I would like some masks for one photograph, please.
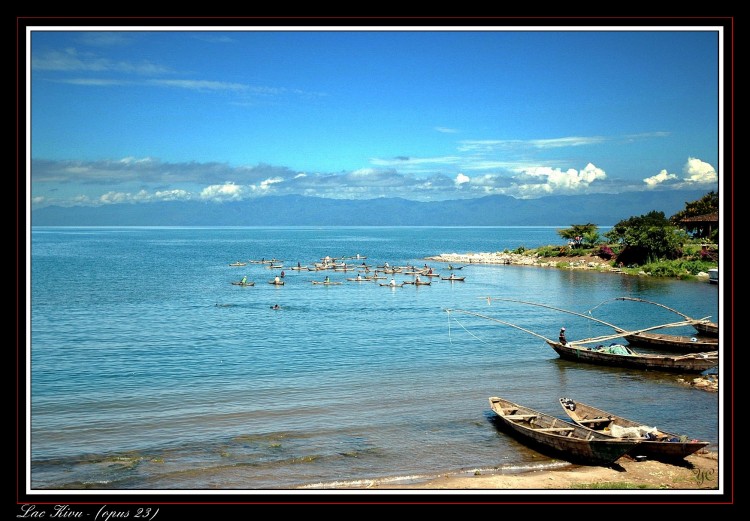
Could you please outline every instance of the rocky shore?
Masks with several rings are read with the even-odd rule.
[[[625,273],[623,269],[612,265],[610,261],[592,255],[557,257],[542,257],[535,253],[526,254],[522,253],[498,252],[469,252],[467,253],[444,253],[434,256],[426,257],[427,261],[442,262],[454,265],[478,264],[530,266],[548,268],[593,270],[602,272]],[[696,278],[708,280],[708,273],[703,272],[696,274]],[[649,276],[648,272],[640,271],[635,274],[641,276]]]

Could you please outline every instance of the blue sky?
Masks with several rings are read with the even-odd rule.
[[[30,189],[32,207],[144,203],[163,200],[234,201],[269,195],[297,194],[329,198],[366,199],[391,196],[426,202],[501,194],[518,198],[668,189],[719,190],[721,106],[720,36],[719,27],[654,28],[540,28],[533,30],[495,26],[457,30],[447,27],[308,28],[193,28],[71,27],[29,29]]]

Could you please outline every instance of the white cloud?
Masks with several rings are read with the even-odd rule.
[[[718,176],[714,168],[709,164],[704,162],[699,159],[690,157],[683,168],[685,176],[684,180],[688,183],[714,183],[718,181]]]
[[[220,185],[212,185],[207,187],[202,190],[199,197],[205,200],[211,200],[217,202],[233,200],[242,200],[243,187],[230,183]]]
[[[273,177],[275,178],[270,178],[265,180],[261,182],[259,186],[262,191],[267,191],[274,184],[280,183],[284,181],[284,179],[280,177]]]
[[[649,188],[653,187],[670,180],[676,179],[679,177],[675,174],[669,174],[665,168],[657,174],[653,176],[643,179],[643,182],[647,184]]]
[[[435,127],[434,130],[441,133],[457,133],[458,131],[459,130],[451,128],[443,127]]]
[[[471,182],[471,178],[462,173],[460,173],[456,176],[455,180],[455,184],[458,188],[459,187],[463,184]]]

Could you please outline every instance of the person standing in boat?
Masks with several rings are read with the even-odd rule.
[[[566,333],[566,328],[562,327],[559,334],[559,341],[562,345],[566,345],[567,344]]]
[[[241,280],[241,284],[246,284],[247,280],[247,276],[243,276],[243,278]]]

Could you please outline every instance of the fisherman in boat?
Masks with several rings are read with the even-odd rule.
[[[566,328],[564,327],[562,327],[559,334],[559,341],[562,345],[566,345],[567,343],[566,336],[566,332],[565,334]]]
[[[241,280],[241,284],[246,284],[247,278],[247,276],[243,276],[243,278]]]
[[[416,283],[420,283],[420,279],[419,275],[416,275],[415,282]]]
[[[330,277],[327,275],[326,274],[325,281],[323,282],[327,283],[330,283]]]
[[[274,280],[275,285],[276,284],[280,284],[280,277],[278,276],[276,276]]]
[[[282,278],[285,277],[285,273],[283,269],[280,274],[280,275]]]
[[[392,278],[389,283],[390,286],[394,286],[395,288],[396,284],[395,278]]]
[[[357,274],[356,280],[358,281],[362,280],[361,274]]]

